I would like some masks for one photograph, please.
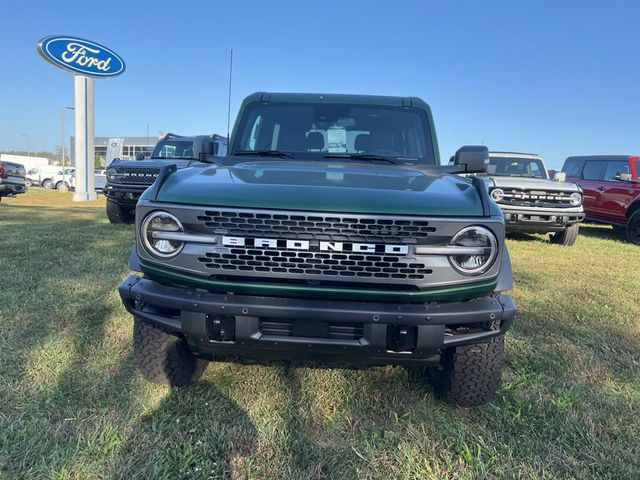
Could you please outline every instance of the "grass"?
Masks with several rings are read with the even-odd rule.
[[[640,249],[617,239],[609,227],[584,226],[575,247],[552,246],[541,235],[509,240],[516,285],[513,293],[520,311],[507,340],[507,363],[499,396],[495,404],[472,410],[448,407],[434,399],[431,392],[411,387],[402,368],[389,367],[366,370],[313,369],[302,366],[247,366],[211,363],[199,385],[175,390],[146,383],[134,369],[131,350],[131,319],[119,302],[115,287],[127,273],[126,262],[134,236],[132,226],[109,226],[104,214],[104,201],[73,204],[68,193],[33,189],[15,199],[2,199],[0,209],[0,477],[68,479],[85,478],[300,478],[410,478],[640,478],[640,275]]]

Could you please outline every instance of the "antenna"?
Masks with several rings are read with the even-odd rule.
[[[233,57],[233,48],[230,51],[230,56],[229,77],[228,100],[228,104],[227,127],[227,142],[229,141],[230,131],[230,118],[231,102],[232,80]]]

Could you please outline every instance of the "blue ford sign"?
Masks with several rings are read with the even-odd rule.
[[[68,36],[57,35],[43,38],[38,44],[38,51],[46,60],[60,68],[82,75],[98,78],[117,76],[125,71],[125,64],[121,57],[111,50],[97,43],[82,39]]]

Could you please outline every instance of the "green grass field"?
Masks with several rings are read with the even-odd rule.
[[[507,361],[497,402],[478,409],[456,409],[436,401],[430,391],[411,387],[404,369],[393,367],[358,370],[313,369],[300,366],[247,366],[212,363],[197,386],[176,390],[145,383],[132,364],[131,319],[120,303],[115,287],[128,272],[126,263],[134,236],[133,226],[110,226],[104,214],[104,199],[86,204],[72,204],[70,193],[32,189],[27,194],[0,202],[0,478],[167,478],[421,479],[426,478],[640,478],[640,248],[620,241],[609,227],[584,226],[576,246],[568,248],[549,244],[541,235],[509,241],[516,283],[513,294],[520,310],[507,339]]]

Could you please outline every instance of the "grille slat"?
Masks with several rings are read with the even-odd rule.
[[[158,167],[145,167],[124,166],[116,168],[117,173],[121,175],[120,179],[117,183],[133,184],[150,185],[155,182],[155,180],[160,170]]]
[[[197,217],[197,222],[211,233],[242,236],[260,236],[268,238],[307,239],[372,243],[414,243],[433,234],[437,229],[427,221],[366,218],[310,215],[259,213],[244,212],[236,216],[229,215],[230,212],[222,210],[207,210]]]
[[[499,203],[510,205],[519,206],[556,207],[571,207],[570,197],[573,192],[562,192],[522,189],[503,189],[504,193],[504,197]]]
[[[405,257],[372,255],[319,252],[302,252],[289,250],[281,251],[266,248],[262,249],[252,248],[231,248],[231,254],[226,254],[213,251],[208,252],[203,256],[198,257],[198,261],[207,269],[211,271],[223,269],[250,272],[262,272],[289,273],[297,275],[329,275],[333,276],[390,279],[423,279],[433,272],[424,263],[417,263],[414,258],[403,259]]]

